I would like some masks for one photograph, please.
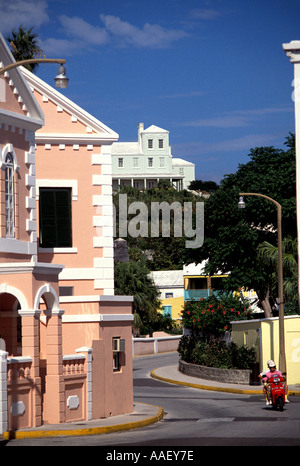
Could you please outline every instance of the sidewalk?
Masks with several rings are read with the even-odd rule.
[[[151,374],[152,377],[159,380],[175,384],[188,386],[204,390],[227,392],[245,394],[262,394],[262,386],[260,385],[228,384],[220,382],[202,379],[186,375],[180,372],[177,365],[172,365],[166,367],[155,369]],[[289,396],[300,395],[300,385],[295,386],[289,386]]]
[[[134,410],[132,413],[100,419],[89,421],[81,421],[70,423],[52,425],[43,425],[39,427],[24,429],[12,432],[5,432],[1,437],[5,440],[14,439],[37,438],[67,436],[80,436],[104,434],[143,427],[159,421],[163,418],[164,412],[161,407],[147,404],[134,402]]]
[[[131,413],[108,418],[89,421],[80,421],[72,423],[53,425],[44,425],[36,428],[24,429],[13,432],[5,432],[1,438],[6,440],[13,439],[35,438],[48,437],[96,435],[134,429],[147,426],[163,419],[164,412],[162,407],[141,403],[134,402],[134,411]],[[244,394],[258,394],[262,395],[262,387],[258,386],[231,384],[228,384],[196,378],[182,374],[178,369],[178,365],[176,364],[156,369],[150,373],[152,377],[158,380],[174,384],[182,385],[204,390],[217,391]],[[289,386],[289,396],[300,395],[300,386]]]

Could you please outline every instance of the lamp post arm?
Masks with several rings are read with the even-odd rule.
[[[11,69],[16,68],[16,67],[28,64],[37,63],[56,63],[63,64],[67,61],[64,59],[54,59],[41,58],[37,59],[28,59],[15,62],[2,68],[0,68],[0,75]]]
[[[276,205],[276,206],[281,208],[281,205],[276,201],[268,196],[264,195],[265,194],[255,193],[239,193],[239,196],[256,196],[264,198],[270,201]]]

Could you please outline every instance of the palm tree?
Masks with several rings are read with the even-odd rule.
[[[285,237],[282,242],[282,251],[283,273],[284,277],[283,284],[284,294],[286,298],[286,301],[294,301],[298,294],[297,279],[298,270],[297,259],[297,238]],[[277,281],[278,248],[278,247],[268,242],[264,242],[258,246],[258,258],[268,265],[272,266],[275,270],[272,275],[272,280],[275,289]]]
[[[18,31],[12,31],[12,36],[8,36],[7,39],[12,49],[12,53],[16,61],[19,61],[34,58],[38,55],[44,54],[42,50],[38,48],[36,37],[37,37],[37,34],[33,33],[31,28],[27,31],[24,26],[20,26]],[[38,64],[29,64],[24,66],[30,71],[33,72],[38,66]]]
[[[125,295],[133,296],[133,310],[135,321],[133,326],[141,326],[141,322],[146,325],[157,320],[157,311],[160,307],[160,303],[158,299],[159,293],[153,281],[149,275],[149,270],[143,258],[141,261],[133,262],[116,262],[115,267],[115,295]]]

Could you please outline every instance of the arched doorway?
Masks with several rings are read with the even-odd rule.
[[[22,355],[22,340],[21,317],[18,313],[18,311],[20,308],[20,304],[16,297],[12,295],[7,293],[0,294],[0,337],[5,343],[5,351],[7,351],[10,356],[18,356]]]
[[[0,289],[0,338],[4,341],[5,347],[5,351],[7,351],[10,356],[22,356],[22,318],[19,311],[24,308],[27,309],[27,303],[25,298],[21,291],[13,287],[11,287],[5,284],[1,284]]]

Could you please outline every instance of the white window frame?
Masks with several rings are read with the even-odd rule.
[[[62,180],[54,179],[37,179],[36,182],[36,192],[37,200],[39,200],[39,189],[42,188],[71,188],[72,194],[72,201],[77,201],[78,199],[78,180],[74,180],[60,179]]]
[[[12,144],[7,144],[1,152],[1,148],[0,150],[0,168],[3,169],[5,168],[5,162],[6,156],[9,152],[12,155],[13,159],[13,167],[15,172],[17,172],[19,170],[19,166],[18,166],[16,154]]]
[[[120,338],[121,337],[113,337],[112,341],[113,357],[113,372],[121,372],[122,368],[121,353],[125,351],[125,340]]]
[[[78,180],[69,180],[65,179],[61,180],[55,179],[36,179],[36,198],[39,202],[39,192],[40,188],[71,188],[71,201],[78,201]],[[78,252],[77,247],[64,248],[60,247],[48,248],[43,248],[39,247],[37,251],[44,253],[61,253],[74,254]]]
[[[15,206],[14,183],[14,158],[12,152],[7,152],[5,159],[5,214],[6,236],[8,238],[15,238]]]
[[[172,318],[172,305],[164,305],[162,306],[163,310],[163,315],[164,317],[168,317]]]

